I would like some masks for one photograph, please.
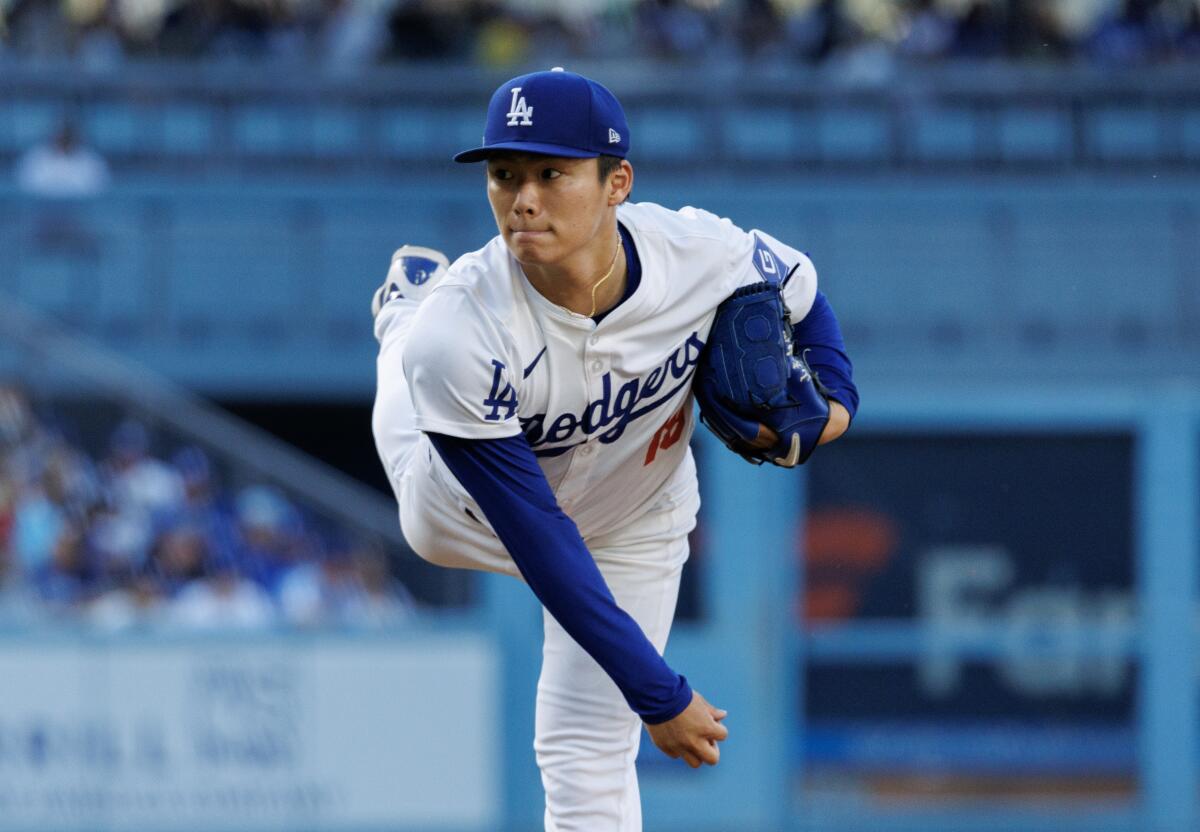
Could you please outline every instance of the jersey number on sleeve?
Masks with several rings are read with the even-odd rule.
[[[649,465],[654,461],[659,449],[666,450],[679,441],[682,435],[684,425],[685,409],[691,405],[690,397],[683,406],[657,430],[648,448],[643,465]]]

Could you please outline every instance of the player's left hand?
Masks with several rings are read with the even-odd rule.
[[[691,768],[699,768],[702,764],[717,765],[720,755],[717,743],[728,738],[728,729],[720,723],[727,716],[727,712],[708,703],[700,693],[694,691],[692,699],[687,708],[673,719],[657,724],[646,724],[647,730],[656,746],[665,754],[673,759],[682,758]]]
[[[694,390],[702,422],[729,448],[756,465],[768,462],[784,468],[804,464],[824,436],[831,416],[829,393],[808,365],[803,351],[794,350],[788,312],[777,284],[764,282],[740,288],[719,306],[697,368]]]

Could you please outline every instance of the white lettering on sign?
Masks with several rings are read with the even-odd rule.
[[[1001,658],[995,663],[998,675],[1013,691],[1032,697],[1117,694],[1124,686],[1130,669],[1128,659],[1117,651],[1133,624],[1134,604],[1128,593],[1114,590],[1090,591],[1075,585],[1012,587],[1015,571],[1012,555],[1001,547],[965,546],[935,548],[921,557],[917,572],[917,608],[931,650],[919,660],[918,675],[922,688],[931,696],[944,697],[957,692],[965,665],[971,660],[970,648],[998,635],[1002,641]]]

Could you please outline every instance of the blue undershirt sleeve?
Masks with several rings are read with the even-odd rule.
[[[830,392],[831,396],[847,408],[851,419],[855,416],[859,402],[859,394],[853,380],[853,366],[845,350],[845,345],[836,316],[823,293],[817,291],[811,310],[804,319],[793,325],[793,340],[799,349],[804,352],[811,369]]]
[[[687,680],[669,667],[634,620],[618,606],[573,521],[560,508],[525,436],[471,440],[430,432],[430,439],[445,464],[477,503],[535,595],[560,624],[614,681],[633,711],[649,724],[664,722],[684,711],[693,694]]]

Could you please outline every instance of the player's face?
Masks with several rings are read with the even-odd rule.
[[[487,163],[488,195],[499,232],[518,261],[525,265],[550,266],[563,263],[596,242],[612,207],[616,205],[611,195],[611,180],[605,184],[599,180],[597,158],[579,159],[522,154],[505,154],[492,157]]]

